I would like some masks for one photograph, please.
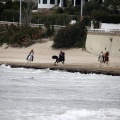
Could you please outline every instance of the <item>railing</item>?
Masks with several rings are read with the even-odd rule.
[[[18,25],[20,23],[16,22],[12,22],[4,21],[0,21],[0,24],[4,24],[11,25],[11,24]]]
[[[88,29],[88,33],[92,33],[101,34],[105,33],[106,34],[108,33],[111,34],[109,33],[114,34],[120,34],[120,29],[107,29],[109,30],[105,29],[107,30],[103,29]],[[5,24],[9,25],[13,24],[17,26],[18,24],[19,26],[19,22],[12,22],[4,21],[0,21],[0,24]],[[45,28],[45,25],[43,24],[36,24],[30,23],[30,26],[33,27],[40,27]],[[60,30],[58,29],[63,28],[67,26],[56,25],[53,25],[55,30]],[[49,26],[52,27],[52,25]]]
[[[4,21],[0,21],[0,24],[5,24],[9,25],[13,24],[17,26],[18,24],[19,26],[19,22],[12,22]],[[45,25],[43,24],[36,24],[30,23],[30,26],[33,27],[40,27],[45,28]],[[53,25],[54,27],[54,29],[59,29],[67,26],[55,25]],[[50,25],[51,28],[53,26],[51,25]]]
[[[105,29],[107,30],[97,29],[88,29],[88,33],[107,33],[105,34],[109,33],[120,34],[120,29],[107,29],[109,30]]]

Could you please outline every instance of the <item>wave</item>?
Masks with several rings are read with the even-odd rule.
[[[10,65],[2,64],[1,66],[0,64],[1,67],[6,68],[11,68],[11,66]]]
[[[62,113],[55,114],[48,116],[44,116],[40,117],[40,120],[119,120],[120,116],[120,109],[108,108],[110,109],[105,109],[93,110],[87,109],[73,110],[69,110],[64,113],[60,114]]]

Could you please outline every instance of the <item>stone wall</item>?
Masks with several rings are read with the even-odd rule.
[[[120,34],[114,33],[90,33],[89,31],[87,36],[86,43],[86,47],[87,51],[93,54],[98,54],[96,55],[100,54],[101,51],[105,52],[108,51],[109,51],[109,52],[111,56],[115,56],[120,57]]]

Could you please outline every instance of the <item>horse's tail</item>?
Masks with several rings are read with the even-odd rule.
[[[52,59],[58,59],[58,56],[54,55],[53,57],[52,55]]]

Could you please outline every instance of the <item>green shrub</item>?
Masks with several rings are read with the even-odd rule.
[[[96,21],[101,21],[103,23],[116,23],[114,24],[120,23],[120,15],[113,14],[109,14],[106,12],[101,10],[99,11],[92,11],[92,18]]]
[[[59,14],[65,13],[64,12],[63,8],[59,7],[57,9],[56,8],[54,12],[56,13]]]
[[[22,27],[18,27],[14,25],[9,25],[11,26],[6,25],[3,27],[1,26],[0,28],[2,28],[4,29],[1,29],[0,36],[0,44],[6,43],[12,46],[17,47],[21,47],[25,46],[25,47],[30,45],[36,42],[33,41],[41,38],[42,38],[45,32],[46,31],[44,31],[40,28],[34,28],[28,27],[30,28],[26,27],[28,28]],[[50,33],[47,35],[51,35],[51,31]]]
[[[56,35],[53,40],[54,42],[52,47],[55,48],[68,48],[77,47],[81,48],[79,47],[84,47],[84,45],[86,38],[86,34],[87,34],[85,26],[83,22],[80,22],[73,25],[70,25],[65,28],[60,29]]]
[[[75,15],[61,14],[57,14],[45,15],[37,14],[33,14],[32,19],[32,23],[46,24],[53,25],[68,25],[71,20],[74,20],[79,21],[79,15]]]

